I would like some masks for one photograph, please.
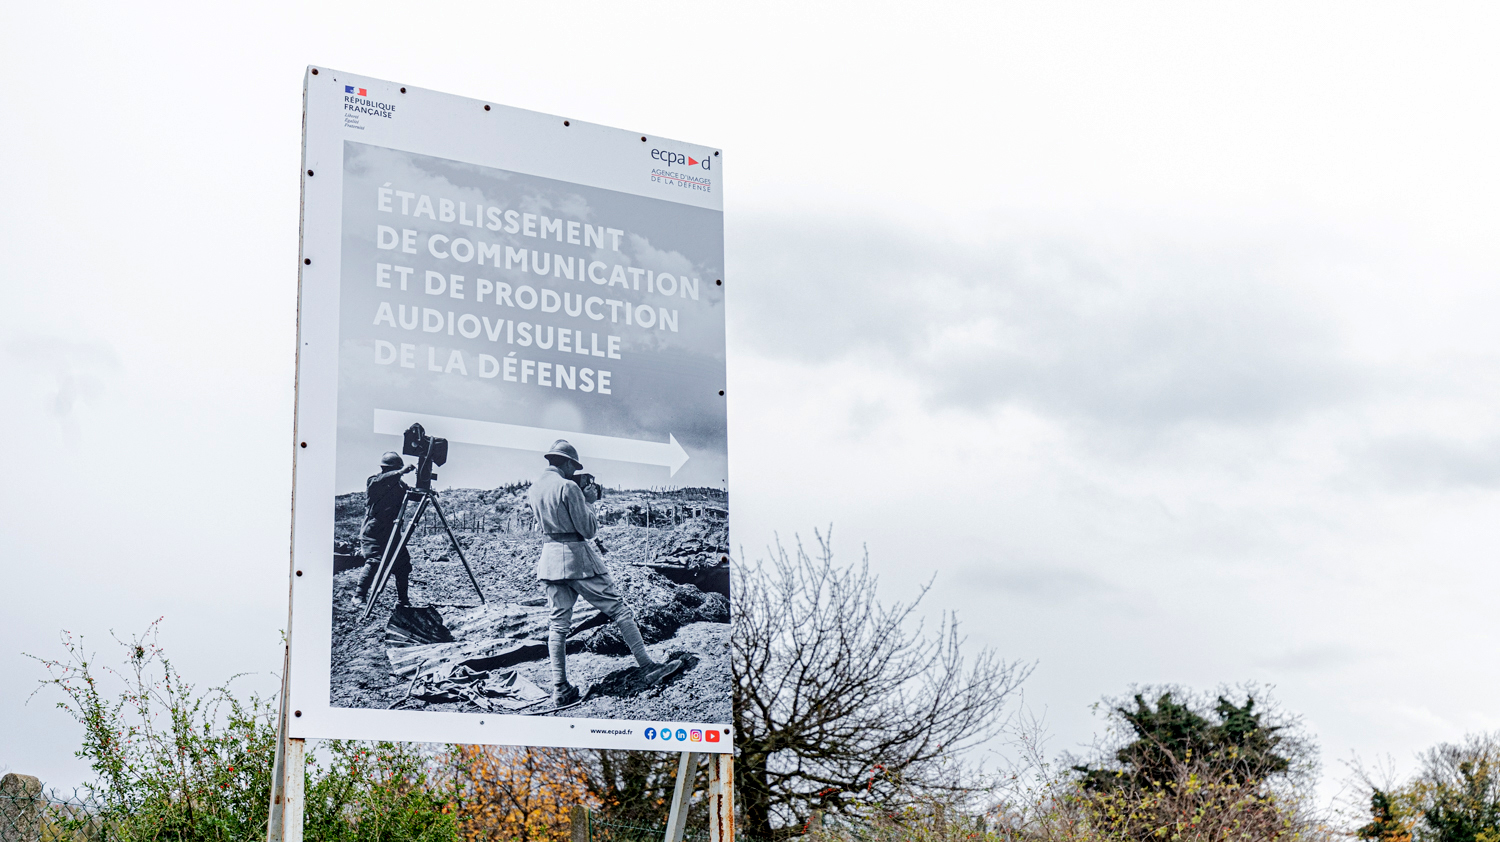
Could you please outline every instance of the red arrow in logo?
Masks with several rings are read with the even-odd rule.
[[[696,166],[699,162],[688,156],[688,162],[690,166]]]

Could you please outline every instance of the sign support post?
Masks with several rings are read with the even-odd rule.
[[[302,842],[303,820],[305,756],[305,739],[288,738],[287,733],[290,645],[289,639],[285,646],[282,686],[279,703],[277,740],[271,787],[267,834],[267,842]]]
[[[288,626],[285,632],[282,678],[278,702],[277,739],[271,785],[267,832],[267,842],[303,842],[305,771],[305,739],[288,737],[291,675],[291,626],[293,605],[290,592],[297,575],[295,557],[289,561],[289,603]],[[295,477],[296,466],[294,460],[293,471]]]
[[[285,740],[284,750],[278,752],[280,758],[272,784],[272,812],[268,829],[268,842],[303,842],[304,810],[305,739],[292,738]]]
[[[663,842],[681,842],[684,834],[689,804],[693,791],[700,755],[693,752],[681,752],[679,761],[673,796],[671,803],[668,821]]]
[[[734,842],[733,754],[716,754],[711,756],[710,767],[709,799],[710,813],[710,842]]]

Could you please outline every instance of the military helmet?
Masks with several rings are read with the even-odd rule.
[[[574,463],[578,468],[582,469],[582,464],[579,458],[578,452],[575,447],[565,440],[559,439],[554,442],[545,456],[561,456],[568,459]]]
[[[399,453],[392,451],[388,451],[381,457],[380,464],[381,467],[390,469],[404,467],[404,462],[403,458]]]

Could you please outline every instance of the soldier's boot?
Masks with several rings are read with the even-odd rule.
[[[378,568],[378,561],[371,560],[365,563],[360,583],[355,594],[350,601],[350,605],[355,608],[362,606],[367,597]]]
[[[679,660],[672,660],[665,663],[656,662],[647,650],[637,624],[632,617],[624,617],[616,621],[624,640],[637,661],[646,684],[654,686],[682,669],[685,664]]]
[[[651,666],[642,668],[642,679],[644,684],[648,686],[655,686],[685,668],[685,662],[679,659],[674,659],[663,663],[658,663]]]
[[[553,697],[553,701],[554,707],[563,707],[571,704],[577,701],[580,697],[581,693],[578,687],[567,683],[563,683],[555,687]]]
[[[396,584],[398,600],[398,605],[410,607],[409,594],[409,574],[401,573],[396,573]]]

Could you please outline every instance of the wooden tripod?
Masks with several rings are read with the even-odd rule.
[[[437,514],[482,603],[487,601],[455,535],[448,522],[435,492],[422,488],[411,488],[405,494],[397,520],[390,533],[361,617],[361,622],[367,619],[390,576],[396,560],[407,546],[412,535],[429,505]],[[417,501],[416,509],[409,523],[405,522],[407,507],[413,500]]]

